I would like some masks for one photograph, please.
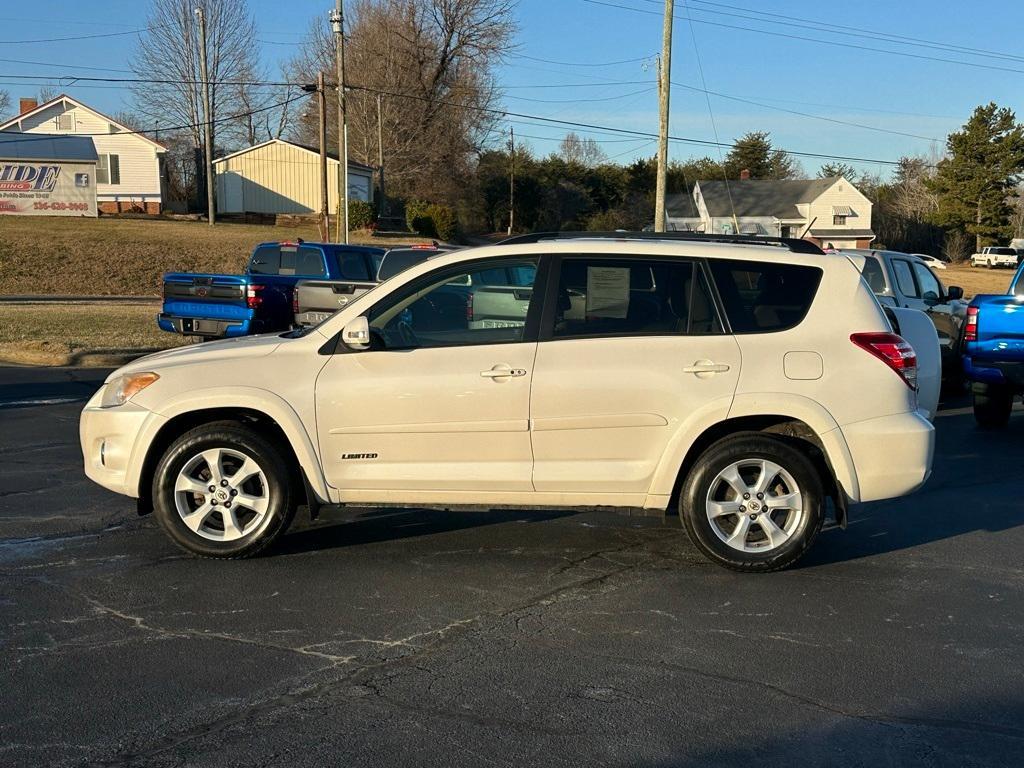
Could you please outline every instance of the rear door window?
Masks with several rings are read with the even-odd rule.
[[[709,264],[733,332],[739,334],[775,332],[795,327],[803,320],[813,303],[822,275],[821,268],[802,265],[719,259],[710,259]]]
[[[721,325],[700,268],[695,262],[684,260],[609,259],[597,257],[566,257],[561,263],[555,313],[550,335],[555,339],[611,336],[701,334],[721,332]]]
[[[914,281],[913,271],[910,262],[904,259],[893,259],[892,264],[894,273],[898,288],[905,297],[920,298],[916,282]]]
[[[353,252],[339,251],[337,254],[341,279],[348,280],[367,282],[371,280],[367,263],[363,253],[359,252]]]
[[[249,272],[253,274],[259,274],[276,275],[280,273],[281,259],[280,247],[276,245],[269,245],[257,248],[254,252],[249,265]]]
[[[874,294],[881,294],[886,292],[886,283],[883,270],[880,261],[876,258],[872,256],[866,256],[862,274]]]

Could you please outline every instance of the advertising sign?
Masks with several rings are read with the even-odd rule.
[[[97,216],[95,163],[44,163],[0,160],[0,214],[76,216]]]

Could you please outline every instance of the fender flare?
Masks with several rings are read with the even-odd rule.
[[[837,422],[825,408],[815,401],[798,394],[762,392],[737,394],[733,397],[723,397],[710,402],[680,423],[668,443],[654,475],[650,493],[667,499],[674,489],[679,473],[690,450],[705,432],[718,424],[731,419],[772,415],[803,422],[811,429],[820,441],[837,483],[850,500],[855,501],[859,498],[859,487],[851,454]]]
[[[261,388],[233,386],[229,388],[209,388],[187,391],[165,402],[154,413],[157,418],[148,419],[136,443],[130,462],[126,486],[138,489],[144,464],[149,451],[160,429],[170,420],[189,413],[217,409],[248,410],[260,413],[271,419],[280,427],[296,457],[300,468],[318,498],[326,502],[330,498],[328,488],[316,446],[299,415],[291,405],[277,394]]]

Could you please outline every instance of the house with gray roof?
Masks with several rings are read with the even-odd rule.
[[[848,180],[842,177],[805,180],[771,180],[743,178],[736,180],[702,180],[695,183],[692,196],[693,211],[677,198],[692,198],[688,195],[668,196],[666,208],[668,224],[676,223],[673,214],[677,211],[684,213],[687,226],[676,226],[710,233],[794,237],[808,239],[823,247],[850,248],[868,247],[875,237],[871,224],[872,203]],[[695,212],[697,223],[693,224]]]

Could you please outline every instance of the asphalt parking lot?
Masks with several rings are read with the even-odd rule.
[[[0,367],[0,765],[454,765],[1019,766],[1024,736],[1024,415],[1018,411],[1004,433],[977,432],[965,401],[950,402],[937,419],[938,453],[929,485],[911,498],[856,507],[848,531],[828,530],[796,569],[774,575],[742,577],[708,564],[691,548],[673,517],[664,525],[616,516],[373,510],[349,519],[334,511],[321,524],[291,533],[271,555],[240,563],[195,560],[174,549],[149,518],[136,518],[132,502],[95,487],[82,475],[77,437],[78,411],[106,372]]]

